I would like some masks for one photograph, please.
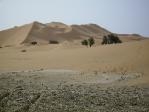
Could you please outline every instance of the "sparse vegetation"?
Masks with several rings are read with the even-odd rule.
[[[117,35],[111,34],[108,35],[103,37],[102,45],[103,44],[111,44],[116,43],[114,44],[118,43],[122,43],[122,42]]]
[[[95,42],[93,38],[89,38],[88,41],[90,47],[95,44]]]
[[[36,45],[37,43],[38,42],[34,41],[30,43],[33,45]]]
[[[49,40],[49,44],[59,44],[59,42],[55,40]]]
[[[88,40],[84,40],[80,43],[82,43],[82,45],[88,46],[89,44],[90,47],[95,44],[95,42],[93,38],[89,38]]]
[[[80,43],[82,43],[82,45],[88,46],[88,41],[86,40],[84,40]]]
[[[28,51],[24,49],[22,50],[21,51],[21,52],[25,52]]]

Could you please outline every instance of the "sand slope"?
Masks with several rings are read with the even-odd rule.
[[[10,29],[2,31],[0,31],[0,46],[12,46],[21,44],[26,38],[28,35],[32,27],[32,24],[29,24],[25,25],[21,27],[17,27]]]

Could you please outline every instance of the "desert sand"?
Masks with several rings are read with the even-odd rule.
[[[98,111],[107,112],[131,111],[132,112],[149,111],[149,98],[148,100],[149,92],[149,51],[148,53],[149,45],[149,39],[143,37],[135,34],[118,34],[123,43],[119,44],[101,45],[102,36],[111,32],[95,24],[81,25],[73,25],[69,26],[62,23],[55,22],[44,24],[37,22],[33,22],[33,23],[3,31],[0,32],[0,107],[0,111],[5,112],[72,112],[100,112]],[[90,37],[94,37],[96,44],[91,47],[92,48],[81,45],[81,41]],[[59,44],[49,44],[49,40],[59,41]],[[36,46],[29,43],[34,41],[38,42]]]
[[[146,74],[148,73],[149,61],[148,59],[149,55],[148,49],[149,47],[149,40],[141,40],[143,41],[130,42],[114,45],[109,45],[97,46],[89,48],[79,45],[81,46],[74,45],[70,43],[65,43],[58,45],[45,45],[27,46],[13,47],[9,47],[1,48],[0,51],[0,57],[1,61],[0,68],[1,71],[21,70],[40,69],[69,69],[83,71],[108,71],[113,72],[128,71],[132,71],[141,72]],[[21,52],[21,50],[26,50],[26,52]]]

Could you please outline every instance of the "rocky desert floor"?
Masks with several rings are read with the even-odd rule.
[[[45,70],[42,69],[38,70],[26,71],[4,72],[0,72],[0,112],[149,112],[149,88],[148,84],[130,84],[128,83],[140,79],[145,76],[141,73],[127,73],[129,72],[121,73],[116,73],[100,72],[96,71],[92,72],[83,72],[68,70],[58,69],[60,70]]]

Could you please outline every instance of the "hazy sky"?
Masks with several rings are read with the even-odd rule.
[[[0,0],[0,30],[23,24],[32,22],[33,21],[37,21],[41,22],[46,23],[53,21],[57,21],[66,23],[67,24],[78,24],[95,23],[113,32],[120,33],[137,33],[141,34],[145,36],[149,36],[149,0]]]

